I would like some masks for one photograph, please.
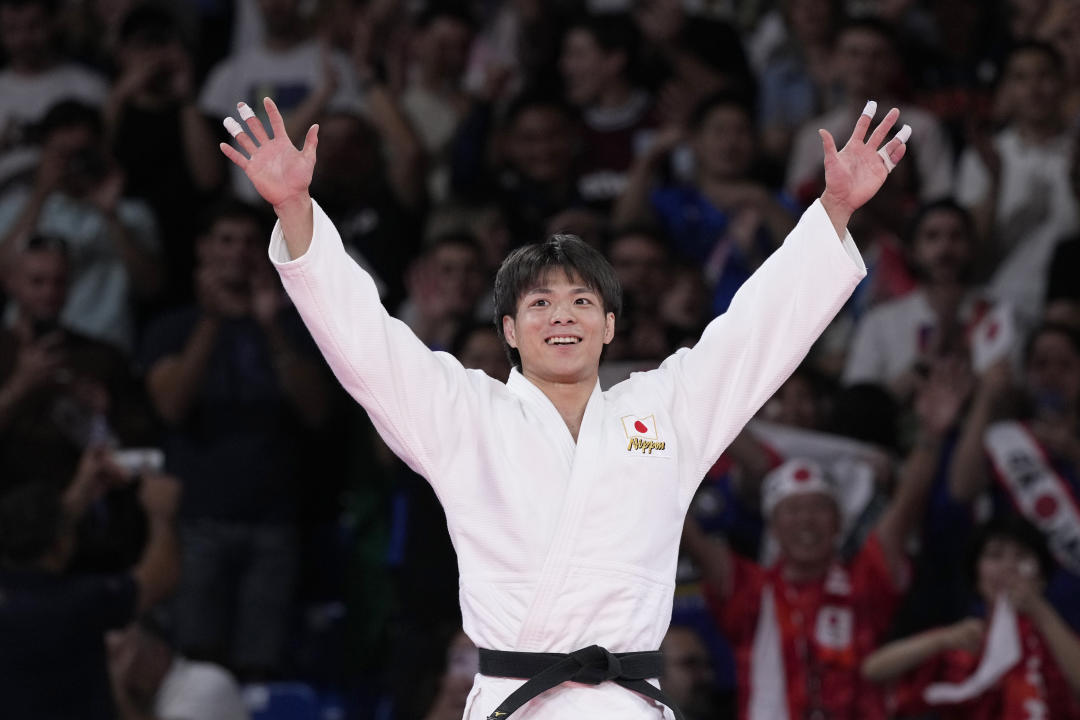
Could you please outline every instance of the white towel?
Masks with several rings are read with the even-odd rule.
[[[974,673],[961,683],[936,683],[926,688],[924,698],[928,704],[935,705],[960,703],[976,697],[998,682],[1006,673],[1020,661],[1022,654],[1016,611],[1009,601],[1003,596],[999,596],[995,603],[987,640],[980,662]]]

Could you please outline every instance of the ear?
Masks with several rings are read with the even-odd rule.
[[[603,344],[608,344],[613,340],[615,331],[615,317],[614,313],[610,312],[606,314]]]
[[[516,337],[516,328],[514,318],[509,315],[503,315],[502,322],[503,334],[509,346],[514,349],[518,349]]]

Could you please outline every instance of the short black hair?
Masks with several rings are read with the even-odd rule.
[[[76,127],[84,127],[90,129],[96,137],[101,138],[104,134],[104,122],[100,111],[91,105],[75,100],[62,100],[51,106],[35,127],[35,134],[38,141],[43,144],[51,135],[60,130]]]
[[[454,246],[466,248],[481,257],[482,253],[481,246],[473,233],[463,229],[455,229],[438,233],[426,240],[421,250],[421,257],[429,257],[442,248]]]
[[[166,44],[180,37],[177,19],[175,15],[167,9],[154,3],[147,3],[135,6],[121,21],[118,38],[121,43],[135,42],[141,45],[149,46]]]
[[[752,128],[756,135],[757,128],[756,119],[752,100],[746,93],[733,91],[719,91],[710,94],[700,100],[693,108],[688,120],[688,126],[692,133],[699,131],[708,117],[715,109],[723,107],[734,108],[744,113],[749,120]]]
[[[459,358],[473,335],[481,332],[485,333],[498,332],[497,328],[486,322],[476,321],[464,322],[459,328],[458,328],[453,337],[450,344],[450,352],[454,357]]]
[[[617,320],[622,310],[622,290],[613,267],[601,253],[575,235],[557,233],[542,243],[526,245],[510,253],[497,272],[494,289],[494,324],[512,365],[521,369],[520,353],[507,342],[503,330],[502,320],[504,316],[515,317],[518,303],[523,294],[553,270],[561,270],[569,277],[578,276],[585,286],[600,296],[604,313],[613,312]]]
[[[439,0],[430,3],[417,14],[413,21],[413,26],[418,29],[426,28],[439,19],[445,18],[457,21],[474,31],[477,24],[476,19],[464,2],[456,2],[452,0]]]
[[[906,227],[904,242],[909,249],[913,249],[916,236],[921,225],[931,213],[942,211],[950,212],[960,217],[964,226],[965,232],[973,242],[975,238],[975,228],[973,219],[969,210],[961,205],[951,197],[943,197],[920,205],[912,216]]]
[[[623,52],[625,56],[624,76],[632,78],[636,77],[638,69],[639,50],[642,40],[637,24],[627,13],[617,12],[599,14],[582,13],[572,18],[567,28],[567,32],[577,29],[583,30],[588,33],[605,53]]]
[[[231,196],[225,196],[204,209],[200,217],[198,226],[200,235],[209,232],[216,222],[223,219],[242,219],[252,221],[259,229],[262,234],[269,236],[275,222],[273,215],[268,211],[261,207]]]
[[[1080,355],[1080,332],[1068,325],[1054,322],[1047,322],[1036,327],[1029,335],[1025,343],[1023,357],[1025,366],[1030,362],[1030,358],[1037,340],[1042,336],[1051,334],[1065,337],[1070,344],[1074,352]]]
[[[973,588],[977,589],[979,560],[988,543],[993,540],[1009,540],[1026,549],[1036,556],[1042,580],[1047,583],[1057,568],[1057,564],[1047,545],[1045,537],[1031,522],[1015,512],[1009,512],[996,516],[985,525],[978,529],[972,539],[969,550],[969,578]]]
[[[58,489],[53,483],[38,481],[29,481],[21,483],[6,491],[0,499],[0,556],[5,564],[18,568],[29,568],[42,559],[55,545],[65,521]]]
[[[1021,54],[1030,53],[1042,54],[1050,63],[1055,73],[1059,76],[1063,74],[1065,65],[1064,59],[1059,51],[1051,44],[1041,40],[1028,39],[1016,43],[1009,48],[1002,65],[1003,77],[1014,58]]]
[[[29,6],[37,6],[42,8],[47,14],[52,15],[57,9],[59,5],[59,0],[0,0],[0,8],[7,7],[12,7],[17,8]]]
[[[501,124],[504,129],[512,126],[525,111],[536,108],[551,108],[559,112],[572,122],[576,121],[579,117],[577,111],[557,92],[553,88],[546,85],[539,85],[527,88],[514,97],[508,104],[503,114]]]
[[[837,37],[851,31],[861,31],[873,33],[886,40],[889,44],[894,53],[900,54],[900,43],[898,34],[894,25],[882,18],[872,15],[861,15],[846,19],[837,31]]]

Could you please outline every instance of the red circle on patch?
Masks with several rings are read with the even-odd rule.
[[[794,471],[793,475],[793,479],[800,482],[806,481],[811,478],[811,474],[810,470],[804,467],[800,467]]]
[[[647,426],[639,420],[634,422],[634,426],[635,430],[640,433],[644,433],[648,432]]]
[[[1048,495],[1044,495],[1037,499],[1034,506],[1034,510],[1037,515],[1042,518],[1048,518],[1052,516],[1056,513],[1058,506],[1058,501],[1053,497]]]
[[[997,322],[992,322],[989,326],[986,333],[987,338],[992,340],[997,334],[999,330],[999,326]]]

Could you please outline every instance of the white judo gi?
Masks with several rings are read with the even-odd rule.
[[[274,229],[269,250],[286,289],[343,387],[366,409],[382,438],[411,468],[429,480],[443,506],[459,563],[461,608],[465,632],[477,646],[498,650],[567,653],[595,643],[615,653],[658,649],[670,622],[677,555],[684,518],[698,483],[732,439],[797,366],[866,272],[849,233],[841,242],[819,201],[809,208],[785,242],[739,290],[726,314],[712,321],[693,350],[679,350],[654,371],[639,373],[603,393],[597,383],[587,405],[576,444],[560,414],[540,389],[515,370],[505,385],[461,364],[449,354],[429,351],[406,325],[385,313],[371,278],[346,254],[336,229],[317,204],[314,209],[314,237],[305,255],[291,260],[279,225]],[[563,684],[525,704],[511,720],[587,717],[598,720],[672,717],[659,704],[610,682],[597,685]],[[477,675],[465,709],[467,720],[482,720],[524,681]]]

